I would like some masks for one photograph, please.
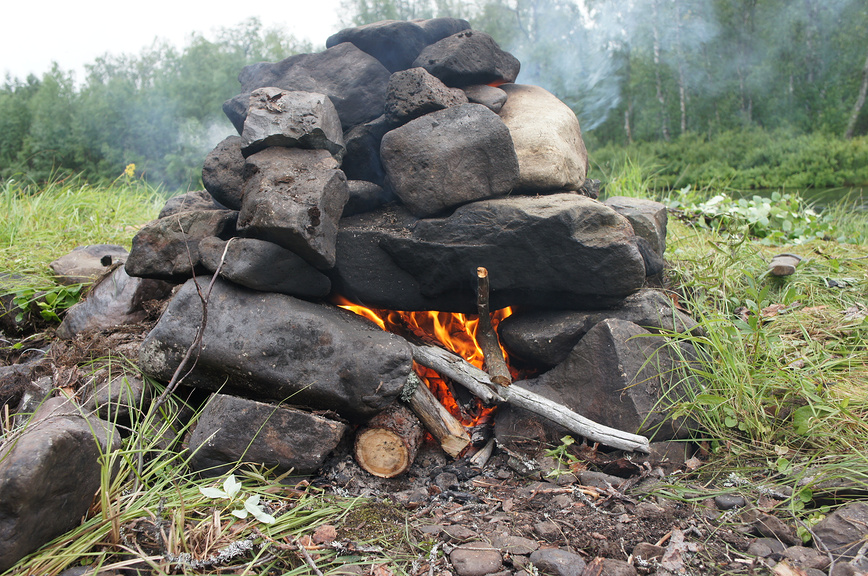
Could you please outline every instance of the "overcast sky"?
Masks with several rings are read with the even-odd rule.
[[[154,0],[125,3],[109,0],[2,0],[3,25],[0,34],[0,76],[10,75],[23,79],[32,72],[38,76],[50,70],[52,61],[56,61],[62,69],[76,71],[76,80],[83,80],[84,66],[105,53],[137,55],[143,48],[151,46],[156,38],[165,39],[179,47],[184,46],[191,32],[200,32],[208,38],[213,38],[212,31],[224,27],[233,27],[251,17],[258,17],[266,28],[280,26],[297,37],[310,39],[315,45],[324,45],[327,37],[340,29],[339,20],[340,0],[286,0],[261,2],[218,0]]]

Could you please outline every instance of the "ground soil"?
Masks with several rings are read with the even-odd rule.
[[[598,556],[630,562],[640,575],[660,573],[660,559],[642,559],[633,554],[640,543],[659,546],[664,553],[678,556],[673,567],[694,574],[770,574],[763,561],[745,552],[759,534],[733,512],[719,510],[712,499],[693,498],[691,502],[671,498],[670,485],[696,485],[699,481],[692,469],[702,463],[700,458],[684,463],[653,462],[646,465],[634,464],[618,454],[608,454],[578,443],[571,451],[575,459],[558,474],[550,474],[558,465],[539,445],[534,449],[496,449],[490,459],[482,465],[448,458],[429,437],[409,472],[396,479],[377,479],[361,469],[348,451],[336,455],[310,483],[330,493],[342,496],[370,498],[369,504],[357,508],[338,525],[338,531],[357,540],[395,530],[395,539],[412,538],[415,542],[447,550],[473,540],[500,544],[507,573],[518,573],[528,560],[528,543],[543,547],[557,547],[581,555],[588,563]],[[138,345],[149,331],[159,310],[147,322],[77,337],[71,341],[56,340],[49,335],[19,339],[19,348],[4,342],[0,356],[0,367],[31,359],[40,361],[59,387],[75,392],[100,363],[136,358]],[[424,573],[447,573],[446,556],[442,556],[439,567],[426,566]],[[605,470],[617,472],[588,481],[583,472]],[[766,500],[766,511],[773,511],[776,502]]]

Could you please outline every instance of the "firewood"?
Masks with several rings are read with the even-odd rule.
[[[469,435],[463,426],[436,398],[433,394],[414,372],[411,372],[404,390],[407,401],[413,411],[419,418],[427,429],[440,443],[443,450],[455,459],[470,443]]]
[[[460,384],[477,396],[487,402],[508,403],[542,416],[588,439],[613,448],[650,453],[649,441],[646,437],[615,429],[595,422],[578,414],[566,407],[525,389],[515,384],[508,386],[499,386],[492,382],[487,374],[458,356],[439,348],[428,346],[413,346],[413,357],[415,361],[434,370]]]
[[[512,380],[497,337],[491,323],[489,300],[489,280],[487,268],[479,267],[477,271],[478,284],[477,299],[477,307],[479,319],[477,330],[477,340],[483,353],[485,365],[492,382],[501,386],[508,386]]]
[[[413,462],[423,437],[423,431],[420,421],[407,406],[399,402],[395,402],[382,412],[370,420],[366,426],[357,433],[354,450],[356,460],[363,469],[376,476],[386,478],[392,478],[406,471]]]

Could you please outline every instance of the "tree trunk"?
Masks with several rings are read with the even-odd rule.
[[[419,420],[407,406],[397,402],[370,420],[366,426],[357,433],[355,444],[355,457],[360,466],[373,475],[384,478],[392,478],[406,471],[413,462],[423,437],[423,430]]]
[[[868,93],[868,56],[866,56],[866,60],[862,72],[862,80],[857,99],[854,106],[844,134],[845,139],[850,139],[853,137],[856,124],[860,113],[866,99],[866,93]]]
[[[656,89],[656,95],[661,108],[659,116],[660,120],[662,137],[666,141],[670,141],[670,136],[668,124],[668,116],[665,98],[662,85],[662,79],[660,71],[660,51],[661,53],[659,34],[659,16],[658,3],[656,0],[652,3],[653,11],[653,59],[655,67]]]
[[[679,0],[674,0],[676,45],[676,56],[678,60],[678,80],[680,113],[680,129],[682,135],[687,131],[687,100],[688,98],[684,70],[684,55],[682,47],[682,29],[680,4]]]

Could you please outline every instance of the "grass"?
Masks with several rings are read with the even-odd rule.
[[[750,240],[744,227],[701,226],[687,212],[674,212],[670,222],[667,253],[669,293],[705,327],[705,335],[672,335],[673,339],[691,343],[701,351],[700,360],[691,364],[702,378],[702,387],[677,407],[699,424],[695,439],[705,450],[706,462],[686,483],[659,488],[670,497],[701,499],[709,492],[697,492],[695,478],[701,479],[709,490],[731,491],[723,482],[733,474],[755,487],[768,484],[789,489],[788,511],[810,523],[820,517],[831,497],[840,496],[824,482],[838,479],[868,487],[868,270],[867,215],[842,205],[829,210],[831,224],[856,243],[841,243],[812,236],[795,245],[766,245]],[[201,573],[191,562],[218,558],[243,545],[242,553],[227,563],[239,573],[309,574],[310,567],[296,546],[322,525],[335,525],[342,546],[311,548],[316,565],[326,573],[343,564],[387,564],[398,574],[425,552],[410,536],[400,510],[383,511],[370,502],[331,498],[304,485],[293,486],[262,469],[240,468],[234,472],[243,484],[239,498],[256,495],[276,521],[273,525],[231,515],[244,502],[207,498],[199,488],[222,486],[223,479],[203,480],[188,470],[189,453],[172,451],[160,442],[182,405],[177,401],[164,405],[161,414],[136,414],[121,450],[102,456],[103,486],[83,524],[20,562],[9,574],[56,574],[69,566],[120,567],[138,556],[146,558],[155,573]],[[116,243],[127,246],[136,228],[156,215],[166,196],[127,179],[102,189],[74,179],[41,187],[10,180],[0,186],[0,207],[9,217],[0,221],[0,272],[26,273],[46,288],[52,285],[46,264],[79,244]],[[628,174],[611,173],[609,190],[625,195],[652,194],[647,173],[654,168],[634,162],[627,164]],[[780,279],[766,275],[768,262],[779,252],[797,252],[803,259],[794,275]],[[364,524],[375,528],[361,537],[352,528]],[[371,518],[390,518],[389,522],[371,522]]]
[[[136,229],[144,223],[156,217],[166,200],[167,194],[148,185],[143,181],[123,176],[107,187],[90,185],[78,176],[39,184],[19,177],[0,182],[0,212],[4,215],[0,222],[0,272],[32,276],[46,285],[53,285],[47,263],[79,246],[99,243],[116,244],[128,247]]]

